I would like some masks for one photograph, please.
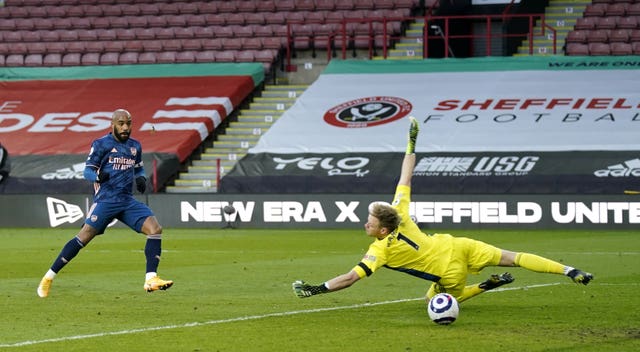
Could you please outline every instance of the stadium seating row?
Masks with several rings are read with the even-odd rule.
[[[275,30],[279,30],[288,23],[306,24],[314,26],[326,25],[336,27],[346,18],[348,26],[357,26],[358,20],[365,19],[374,20],[378,23],[382,23],[382,18],[387,18],[388,23],[401,24],[402,18],[411,15],[408,9],[401,9],[388,11],[372,11],[368,13],[361,11],[353,12],[346,16],[338,12],[310,12],[306,14],[296,12],[290,13],[300,16],[286,16],[282,14],[276,22],[273,17],[266,23],[263,17],[258,21],[246,21],[242,19],[234,22],[233,16],[213,15],[158,16],[97,17],[67,18],[52,19],[48,18],[40,19],[18,19],[8,18],[0,19],[0,31],[71,30],[80,30],[125,29],[138,30],[143,29],[158,30],[168,28],[206,27],[218,27],[237,26],[231,29],[241,31],[252,30],[261,26],[270,26]]]
[[[604,42],[640,42],[640,29],[619,29],[611,30],[596,29],[592,30],[573,30],[567,33],[566,43],[581,43]]]
[[[575,29],[617,29],[615,28],[629,29],[640,28],[640,16],[608,16],[606,17],[582,17],[576,19]]]
[[[259,25],[245,26],[220,26],[161,28],[124,28],[108,29],[50,30],[22,31],[0,30],[0,41],[7,43],[68,42],[85,41],[113,41],[167,39],[234,39],[253,38],[253,39],[279,37],[283,40],[287,38],[289,32],[297,37],[307,37],[314,38],[324,36],[341,36],[344,32],[347,36],[366,35],[372,36],[384,34],[384,26],[383,22],[358,23],[348,23],[343,27],[336,23],[326,24],[295,24],[290,26],[280,25],[263,26]],[[399,34],[401,22],[389,22],[386,29],[388,34]],[[286,40],[281,42],[286,45]]]
[[[399,20],[410,15],[411,10],[407,8],[397,8],[399,9],[339,11],[311,11],[264,13],[209,14],[163,15],[135,15],[98,17],[94,16],[62,17],[45,17],[41,18],[33,16],[28,18],[0,17],[0,29],[15,29],[22,30],[45,29],[93,29],[116,28],[179,27],[214,25],[250,25],[298,23],[340,22],[344,19],[376,19],[387,18]]]
[[[303,11],[365,10],[404,8],[412,8],[419,4],[417,0],[267,0],[193,1],[150,1],[114,0],[6,0],[6,7],[0,11],[0,17],[24,18],[33,17],[72,17],[95,16],[149,15],[210,14],[222,13],[226,14],[237,13]]]
[[[619,42],[609,43],[600,43],[591,43],[587,44],[577,43],[567,43],[565,53],[569,56],[597,56],[620,55],[640,55],[640,42],[628,43]]]
[[[640,2],[631,3],[625,2],[616,2],[614,3],[596,3],[588,4],[585,8],[583,15],[585,17],[592,17],[615,16],[636,15],[640,15]]]
[[[277,54],[276,50],[248,50],[236,51],[232,50],[192,51],[168,51],[139,53],[135,52],[128,52],[118,53],[114,52],[100,53],[69,53],[65,54],[53,53],[44,55],[40,54],[16,55],[18,54],[0,55],[0,66],[13,67],[34,67],[45,66],[49,67],[60,66],[105,65],[138,64],[171,63],[239,62],[258,62],[263,63],[265,70],[269,70]]]
[[[40,42],[12,43],[0,42],[0,55],[19,54],[23,55],[30,54],[64,53],[105,52],[143,52],[176,51],[186,50],[190,51],[213,50],[254,50],[269,49],[278,51],[284,47],[286,39],[279,37],[251,38],[208,38],[196,39],[134,40],[78,41],[64,42]]]

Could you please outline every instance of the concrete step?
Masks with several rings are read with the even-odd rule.
[[[226,135],[254,135],[259,136],[263,134],[271,125],[264,123],[264,127],[247,127],[243,124],[241,127],[239,123],[232,123],[232,127],[228,127],[225,132]]]
[[[178,186],[166,186],[166,193],[172,193],[174,194],[178,193],[182,194],[199,193],[217,193],[217,187],[213,186],[212,187],[196,186],[191,186],[182,185]]]
[[[250,102],[249,108],[253,110],[273,110],[281,112],[285,111],[293,105],[293,102],[272,102],[256,103],[252,102],[251,104]]]
[[[218,135],[218,139],[214,142],[214,146],[219,142],[225,142],[229,141],[242,142],[244,141],[255,142],[261,137],[260,135],[246,134],[237,134],[239,135],[233,134],[221,134],[223,135]]]
[[[249,149],[255,146],[256,142],[248,141],[242,140],[244,141],[231,140],[233,141],[216,141],[213,143],[214,147],[229,148],[234,148]]]
[[[239,117],[238,121],[235,121],[232,125],[234,129],[238,128],[239,129],[255,129],[257,128],[262,130],[265,131],[270,128],[275,120],[276,119],[273,119],[269,122],[263,120],[257,121],[249,121],[245,119],[240,119]],[[229,130],[228,128],[227,131]]]
[[[306,90],[307,85],[266,85],[264,90],[249,104],[249,108],[238,111],[237,121],[231,121],[223,134],[219,134],[211,147],[206,148],[198,160],[193,160],[185,173],[180,173],[175,185],[166,187],[166,193],[217,193],[216,179],[225,175],[232,170],[236,163],[247,154],[248,149],[256,145],[260,138],[283,113],[294,104],[296,99]],[[220,166],[220,175],[218,176],[218,166]]]

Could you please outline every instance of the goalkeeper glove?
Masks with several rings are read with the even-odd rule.
[[[140,176],[135,179],[135,181],[137,190],[141,193],[144,193],[146,189],[146,179],[144,176]]]
[[[418,121],[412,116],[410,116],[410,127],[408,137],[408,142],[407,147],[406,154],[414,154],[415,152],[415,146],[419,130],[419,128]]]
[[[110,179],[110,174],[106,172],[102,172],[98,174],[96,178],[96,182],[101,183],[103,183]]]
[[[329,290],[324,283],[316,286],[308,284],[306,282],[299,280],[296,281],[291,284],[295,294],[300,298],[306,298],[315,295],[324,293],[329,292]]]

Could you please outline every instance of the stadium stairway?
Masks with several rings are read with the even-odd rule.
[[[216,193],[218,188],[217,182],[218,178],[218,160],[220,164],[220,178],[230,171],[239,160],[246,155],[248,150],[257,144],[259,139],[282,114],[295,103],[296,99],[306,90],[307,85],[266,85],[259,97],[255,97],[246,109],[240,109],[237,116],[237,120],[230,121],[228,126],[223,133],[218,135],[212,146],[205,148],[199,158],[191,162],[186,171],[179,174],[173,185],[166,187],[166,193]]]
[[[550,0],[545,12],[546,23],[550,26],[556,29],[556,55],[564,55],[564,45],[568,32],[574,28],[577,18],[582,17],[586,6],[591,3],[591,0]],[[533,55],[554,55],[553,39],[553,35],[550,31],[546,30],[544,35],[537,35],[533,37]],[[529,41],[527,38],[518,49],[514,56],[529,56]],[[534,33],[542,33],[542,26],[539,19],[535,25]]]

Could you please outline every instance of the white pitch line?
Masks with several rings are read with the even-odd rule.
[[[330,307],[282,312],[270,313],[261,315],[257,315],[199,322],[194,322],[181,324],[153,327],[89,334],[37,340],[25,341],[7,344],[0,344],[0,348],[11,347],[17,347],[33,345],[45,343],[69,341],[109,336],[113,336],[131,334],[162,330],[213,325],[236,322],[262,319],[266,318],[296,315],[339,310],[345,310],[399,303],[421,300],[425,297],[392,300],[370,303],[366,303],[335,307]],[[542,284],[519,287],[500,288],[490,291],[486,293],[505,291],[533,288],[560,285],[560,283],[550,283],[548,284]]]

